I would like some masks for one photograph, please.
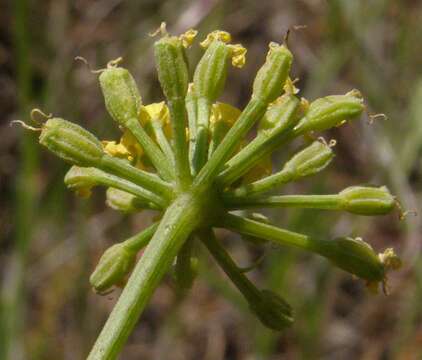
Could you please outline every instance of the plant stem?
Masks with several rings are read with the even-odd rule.
[[[257,197],[242,196],[240,197],[227,197],[223,198],[227,201],[228,208],[232,209],[259,208],[264,207],[268,208],[275,207],[292,207],[329,210],[342,210],[339,195],[335,194],[333,195],[287,195],[279,196]]]
[[[186,140],[186,132],[187,116],[184,98],[180,98],[169,100],[168,104],[171,120],[173,135],[173,146],[175,162],[176,176],[180,190],[185,190],[191,182],[192,179],[190,170],[187,141]]]
[[[156,194],[164,196],[167,199],[171,199],[173,194],[172,188],[170,184],[162,180],[158,176],[136,168],[125,161],[108,155],[104,155],[97,167],[104,171],[109,172],[115,175],[120,176],[127,180],[131,181],[144,188]]]
[[[152,192],[141,187],[142,186],[137,185],[130,181],[125,180],[117,176],[110,174],[98,169],[94,168],[83,168],[84,173],[85,176],[89,176],[90,180],[91,181],[96,184],[115,188],[129,193],[137,197],[142,201],[147,203],[151,203],[153,209],[163,209],[168,203],[166,200]],[[67,185],[72,189],[72,182]]]
[[[148,157],[151,161],[154,166],[163,179],[168,181],[173,179],[173,173],[171,170],[171,165],[166,157],[161,150],[153,141],[140,124],[138,119],[132,118],[127,121],[126,126],[142,147]]]
[[[212,229],[204,229],[197,233],[199,237],[217,262],[249,303],[253,304],[259,301],[261,296],[260,291],[246,276],[239,268],[224,248],[216,238]]]
[[[120,297],[101,332],[87,360],[110,360],[115,358],[123,346],[155,289],[170,266],[174,258],[195,227],[199,225],[201,218],[196,198],[190,194],[181,194],[165,213],[157,230],[134,269],[132,274]]]
[[[234,125],[229,131],[221,143],[205,165],[201,170],[195,179],[194,184],[211,182],[217,174],[225,162],[232,154],[239,142],[259,118],[264,114],[267,104],[258,99],[255,99],[250,101]]]
[[[243,175],[266,156],[267,156],[273,152],[279,147],[287,143],[295,138],[294,132],[287,132],[275,137],[263,133],[259,135],[238,153],[227,162],[223,171],[217,176],[217,181],[223,188],[233,183]]]
[[[285,169],[266,177],[258,180],[252,183],[243,185],[233,190],[227,192],[227,197],[235,197],[233,198],[241,197],[256,196],[272,190],[291,181],[291,173]]]
[[[193,167],[193,171],[194,177],[204,165],[208,157],[209,133],[209,123],[211,107],[211,103],[208,99],[204,98],[197,98],[197,116],[196,137],[196,141],[194,142],[193,157],[192,161]]]
[[[221,226],[228,229],[239,233],[256,237],[272,241],[278,244],[291,246],[318,253],[322,250],[321,241],[313,239],[305,235],[283,229],[277,227],[252,220],[231,214],[225,214],[227,215],[221,218]]]
[[[147,245],[156,231],[159,224],[159,222],[156,222],[145,229],[136,235],[133,236],[124,241],[125,246],[129,249],[137,252]]]
[[[166,136],[163,129],[162,125],[157,122],[153,122],[152,126],[155,136],[157,142],[164,154],[167,159],[168,165],[169,163],[171,167],[170,171],[172,174],[173,179],[174,177],[173,175],[174,171],[174,156],[173,151],[171,145]]]
[[[191,236],[183,245],[177,256],[175,267],[175,279],[178,287],[177,291],[183,296],[192,286],[196,275],[196,272],[192,265],[192,256],[194,240]]]

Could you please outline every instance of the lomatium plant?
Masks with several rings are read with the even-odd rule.
[[[124,133],[119,141],[100,141],[84,128],[61,118],[49,118],[40,129],[39,142],[52,152],[73,165],[65,177],[65,183],[71,189],[86,197],[94,186],[106,186],[107,204],[120,211],[133,212],[149,209],[159,212],[158,220],[140,233],[106,249],[89,280],[97,293],[106,293],[116,286],[124,286],[122,293],[87,359],[114,359],[119,353],[149,300],[165,274],[172,268],[177,285],[182,291],[190,288],[195,276],[196,259],[192,250],[196,243],[202,243],[244,297],[251,310],[264,325],[275,330],[281,330],[293,324],[293,311],[285,299],[270,290],[257,288],[237,265],[214,234],[214,228],[224,228],[240,234],[249,241],[261,239],[283,246],[291,246],[320,255],[339,268],[363,280],[373,289],[380,284],[385,285],[387,272],[398,267],[401,263],[391,248],[378,255],[371,246],[360,238],[343,237],[332,240],[319,239],[280,228],[259,216],[247,216],[247,209],[293,207],[343,211],[360,215],[383,215],[392,211],[397,203],[386,187],[352,186],[336,194],[322,195],[266,195],[286,184],[317,174],[333,161],[333,145],[313,134],[336,127],[360,116],[365,108],[361,95],[356,89],[342,95],[331,95],[310,102],[297,96],[298,91],[289,77],[293,56],[286,44],[271,43],[264,63],[256,73],[249,101],[243,111],[218,100],[223,90],[230,64],[240,69],[245,63],[246,49],[239,44],[231,44],[231,35],[223,31],[213,31],[199,44],[205,51],[190,80],[185,51],[192,43],[198,32],[191,30],[180,36],[170,36],[162,26],[159,40],[154,43],[154,53],[159,81],[166,99],[160,102],[144,106],[134,79],[128,70],[119,65],[119,60],[110,62],[106,68],[98,71],[100,85],[108,112]],[[271,169],[271,154],[303,136],[309,142],[274,173]],[[256,136],[249,143],[244,138],[256,123]]]

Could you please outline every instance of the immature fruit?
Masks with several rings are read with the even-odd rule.
[[[347,211],[355,214],[372,216],[373,215],[381,215],[389,213],[394,209],[396,202],[394,198],[385,186],[381,187],[372,187],[354,186],[345,189],[339,193],[342,208]]]
[[[88,167],[96,165],[103,155],[103,148],[99,140],[92,134],[78,125],[60,118],[51,118],[43,125],[39,140],[40,144],[44,145],[52,152],[63,159],[75,165]]]
[[[305,116],[303,117],[295,128],[295,132],[299,134],[311,131],[323,131],[342,124],[346,121],[357,117],[361,114],[364,108],[362,97],[358,91],[352,91],[344,95],[334,95],[325,97],[318,99],[311,103]]]
[[[383,263],[370,245],[359,238],[342,237],[329,241],[325,241],[320,252],[322,255],[327,257],[333,263],[340,268],[358,277],[368,281],[375,282],[383,281],[385,274],[385,269]]]
[[[120,67],[109,67],[102,72],[99,77],[100,86],[103,93],[106,108],[115,121],[119,123],[121,126],[125,126],[128,120],[133,119],[138,119],[141,109],[142,101],[135,81],[129,71]]]
[[[98,264],[94,271],[90,277],[90,282],[95,291],[99,293],[107,292],[112,287],[121,283],[132,269],[135,263],[136,256],[136,252],[127,249],[124,244],[120,243],[112,246],[106,250],[100,259]]]
[[[274,292],[267,290],[262,290],[260,293],[260,298],[257,302],[250,303],[250,307],[263,324],[271,329],[279,331],[284,329],[292,324],[294,320],[291,307],[283,298]]]
[[[207,99],[211,102],[215,101],[221,93],[224,87],[226,79],[228,65],[230,58],[231,51],[227,44],[218,40],[216,40],[211,42],[197,66],[194,75],[193,82],[196,93],[198,97],[202,97]]]
[[[171,101],[185,97],[188,89],[189,77],[186,59],[182,42],[179,38],[170,36],[165,36],[154,44],[154,50],[158,75],[161,86],[166,97]]]
[[[316,174],[325,168],[330,163],[334,156],[334,154],[330,146],[320,141],[314,141],[314,142],[291,158],[285,165],[282,172],[287,172],[291,181]]]
[[[286,46],[274,43],[270,43],[270,48],[265,63],[258,71],[253,84],[253,91],[252,98],[257,99],[265,103],[269,103],[275,100],[282,93],[284,85],[290,70],[293,58],[291,53]]]

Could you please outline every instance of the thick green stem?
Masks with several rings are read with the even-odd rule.
[[[126,122],[126,126],[142,147],[148,157],[151,161],[154,166],[163,179],[168,181],[173,179],[173,173],[171,169],[171,164],[158,146],[154,142],[146,132],[136,118],[131,118]]]
[[[331,210],[342,210],[340,195],[335,194],[333,195],[287,195],[279,196],[257,197],[251,197],[247,196],[235,197],[225,196],[224,199],[229,209],[242,209],[251,208],[292,207]]]
[[[253,99],[248,104],[234,125],[229,131],[221,143],[205,165],[201,170],[195,180],[195,184],[211,182],[217,174],[225,162],[232,154],[236,147],[257,120],[262,117],[265,112],[267,105],[266,103],[258,99]]]
[[[166,212],[154,235],[134,269],[130,278],[99,336],[88,358],[90,360],[108,360],[115,359],[123,346],[158,284],[169,268],[183,244],[201,220],[200,211],[196,198],[190,194],[184,194],[179,196]]]
[[[171,199],[173,195],[173,191],[170,184],[162,180],[158,176],[136,168],[125,161],[108,155],[103,155],[97,167],[104,171],[109,172],[115,175],[120,176],[125,179],[131,181],[144,188],[156,194],[164,196],[167,199]]]
[[[186,133],[187,115],[184,98],[179,98],[177,99],[169,100],[168,105],[170,113],[173,135],[173,145],[175,161],[176,175],[179,186],[182,190],[186,190],[187,186],[191,183],[191,177],[188,153],[188,147],[186,139]]]

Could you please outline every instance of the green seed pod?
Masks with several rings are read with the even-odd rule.
[[[293,56],[285,45],[279,45],[275,43],[270,43],[269,47],[270,47],[265,63],[259,70],[254,81],[252,98],[268,103],[274,101],[282,93],[284,85],[289,73],[293,59]]]
[[[142,101],[136,84],[134,79],[127,69],[119,67],[112,67],[110,66],[101,73],[99,77],[99,81],[104,98],[107,110],[114,120],[122,126],[126,126],[127,121],[131,119],[138,119],[141,109]]]
[[[355,118],[361,114],[364,108],[363,100],[360,93],[355,90],[343,95],[333,95],[318,99],[311,103],[306,114],[299,122],[295,128],[295,132],[299,134],[311,131],[323,131],[342,124],[346,121]]]
[[[171,101],[185,98],[187,92],[189,79],[188,69],[184,49],[182,42],[179,38],[171,36],[165,36],[154,44],[154,53],[159,80],[165,96]]]
[[[86,167],[93,166],[100,161],[104,153],[103,148],[99,140],[92,134],[83,128],[75,124],[60,118],[51,118],[44,124],[38,141],[56,155],[73,164]]]
[[[122,243],[116,244],[107,249],[101,257],[97,266],[90,277],[90,283],[94,290],[100,294],[108,292],[113,286],[121,284],[132,269],[135,263],[136,257],[136,252],[130,250]]]
[[[65,185],[70,189],[73,190],[84,188],[90,188],[97,185],[96,177],[102,173],[102,171],[95,168],[88,168],[84,167],[72,166],[66,174],[64,180]]]
[[[319,252],[322,255],[328,258],[338,267],[358,277],[371,282],[379,282],[384,280],[385,276],[385,268],[383,263],[370,245],[359,238],[343,237],[345,238],[338,238],[331,241],[324,241]]]
[[[202,97],[214,103],[222,91],[226,80],[228,64],[230,59],[231,51],[228,45],[221,41],[216,40],[211,42],[197,66],[193,78],[194,87],[198,97]]]
[[[147,204],[143,201],[135,196],[127,192],[114,188],[107,188],[106,197],[106,203],[110,208],[127,213],[137,212],[145,208],[149,208],[152,206]]]
[[[316,174],[325,168],[330,163],[334,156],[334,153],[329,145],[320,141],[314,141],[313,143],[292,157],[285,165],[282,171],[288,174],[289,181],[293,181],[305,177]]]
[[[374,187],[354,186],[345,189],[339,193],[341,207],[345,210],[352,213],[362,215],[383,215],[391,212],[394,208],[396,203],[394,198],[386,187]]]
[[[256,315],[264,325],[271,329],[279,331],[284,329],[292,324],[294,320],[291,307],[282,297],[275,293],[269,290],[262,290],[260,293],[260,300],[249,304],[251,309]]]
[[[262,133],[267,134],[265,133],[272,134],[275,130],[278,133],[282,132],[287,129],[292,127],[297,120],[297,111],[299,107],[300,101],[296,96],[289,94],[285,94],[277,99],[269,105],[267,110],[265,114],[259,123],[258,134]]]

